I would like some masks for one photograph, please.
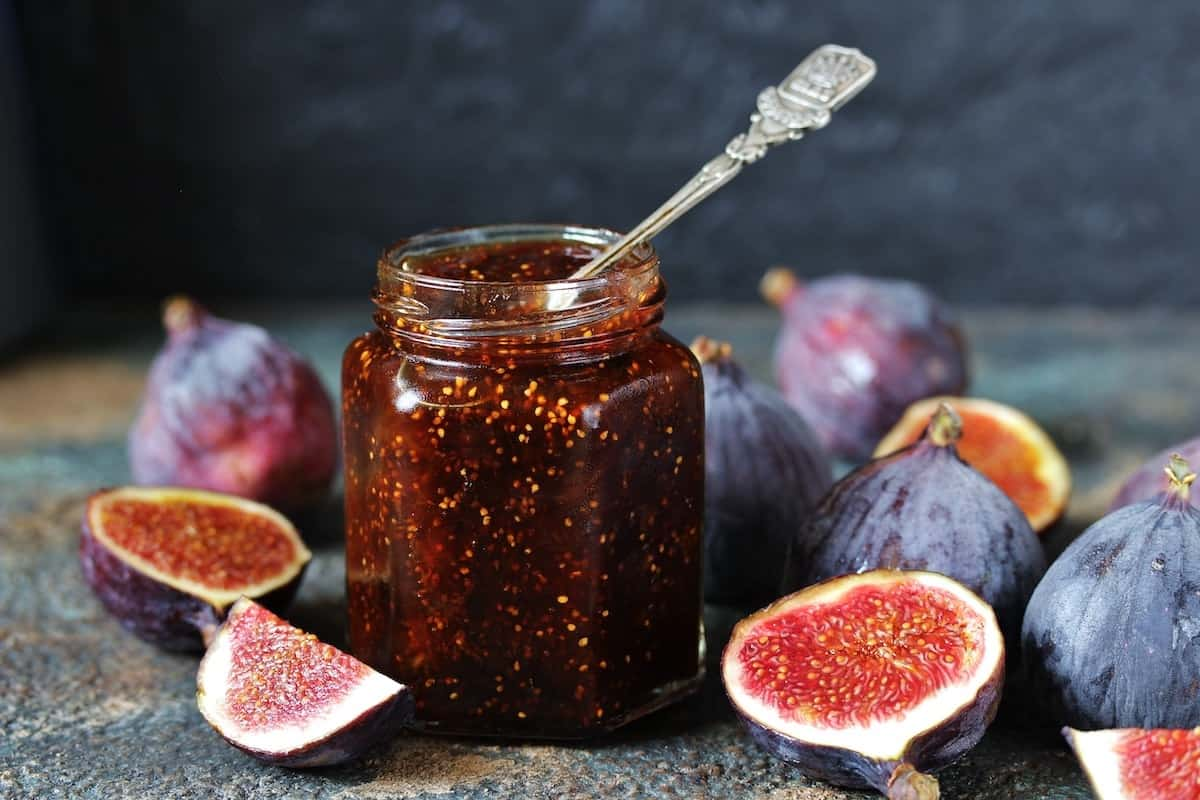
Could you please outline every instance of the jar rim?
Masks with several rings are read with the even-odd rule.
[[[488,244],[554,241],[605,247],[618,240],[621,235],[608,229],[569,224],[500,224],[437,230],[404,239],[387,248],[379,258],[374,301],[377,307],[376,322],[383,328],[411,338],[463,341],[503,337],[513,342],[564,344],[598,335],[599,325],[614,335],[659,319],[666,289],[658,273],[659,259],[651,244],[642,244],[617,265],[596,276],[580,279],[565,278],[509,281],[464,279],[427,274],[404,262],[408,259],[430,258],[446,251]]]
[[[580,279],[564,278],[545,280],[508,281],[464,279],[436,276],[404,269],[398,262],[405,257],[430,256],[443,251],[487,243],[553,240],[607,247],[619,240],[622,234],[606,228],[564,223],[504,223],[475,226],[462,226],[435,229],[396,241],[384,250],[378,261],[378,279],[383,282],[387,278],[443,289],[460,289],[467,286],[492,287],[531,287],[542,291],[549,285],[564,284],[577,291],[602,286],[610,281],[613,271],[629,273],[657,265],[658,257],[652,244],[645,242],[634,248],[630,255],[612,268],[595,276]]]

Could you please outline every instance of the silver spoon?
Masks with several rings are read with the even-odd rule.
[[[620,260],[638,245],[652,238],[739,173],[744,166],[760,159],[771,146],[802,138],[805,132],[822,128],[830,122],[831,114],[860,92],[876,75],[876,63],[856,49],[827,44],[807,56],[779,86],[766,88],[757,97],[757,112],[752,114],[749,131],[733,138],[722,153],[705,164],[698,173],[649,216],[610,247],[571,275],[570,280],[593,277]]]

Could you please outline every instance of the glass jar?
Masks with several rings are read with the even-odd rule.
[[[703,499],[703,394],[699,367],[689,350],[660,329],[665,291],[654,250],[647,244],[600,277],[570,281],[569,274],[618,237],[610,231],[559,225],[481,227],[421,235],[390,248],[379,261],[374,330],[355,339],[345,353],[343,372],[347,574],[351,649],[358,658],[414,688],[418,722],[429,732],[524,737],[580,738],[619,726],[695,690],[703,677],[701,534]]]

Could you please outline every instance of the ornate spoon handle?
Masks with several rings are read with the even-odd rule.
[[[730,181],[744,166],[760,159],[771,146],[802,138],[806,131],[822,129],[830,120],[831,114],[861,91],[874,77],[876,70],[874,62],[856,49],[827,44],[817,49],[802,61],[779,86],[766,88],[757,97],[757,112],[752,114],[749,130],[733,138],[722,153],[705,164],[698,173],[649,216],[609,248],[570,276],[572,280],[593,277],[622,258],[637,245],[652,238],[702,200]]]

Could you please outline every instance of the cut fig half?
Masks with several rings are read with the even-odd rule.
[[[1197,800],[1200,796],[1200,729],[1183,730],[1171,729],[1111,729],[1086,732],[1064,727],[1063,733],[1075,753],[1099,800]]]
[[[722,658],[722,675],[728,696],[753,738],[765,749],[809,775],[848,788],[871,788],[894,800],[928,800],[939,797],[937,780],[924,773],[944,767],[976,744],[995,715],[1002,687],[1005,657],[1003,637],[990,606],[963,585],[935,572],[877,570],[832,579],[785,597],[736,624]]]
[[[230,744],[267,763],[295,768],[334,765],[354,759],[373,745],[396,735],[412,718],[413,700],[408,688],[379,673],[340,650],[291,625],[245,597],[234,604],[201,661],[197,676],[197,702],[202,715]]]
[[[291,522],[268,506],[237,497],[193,489],[126,487],[97,492],[87,500],[79,552],[84,577],[106,608],[129,630],[151,642],[172,650],[201,650],[229,608],[241,595],[256,598],[280,610],[291,600],[311,556]]]

